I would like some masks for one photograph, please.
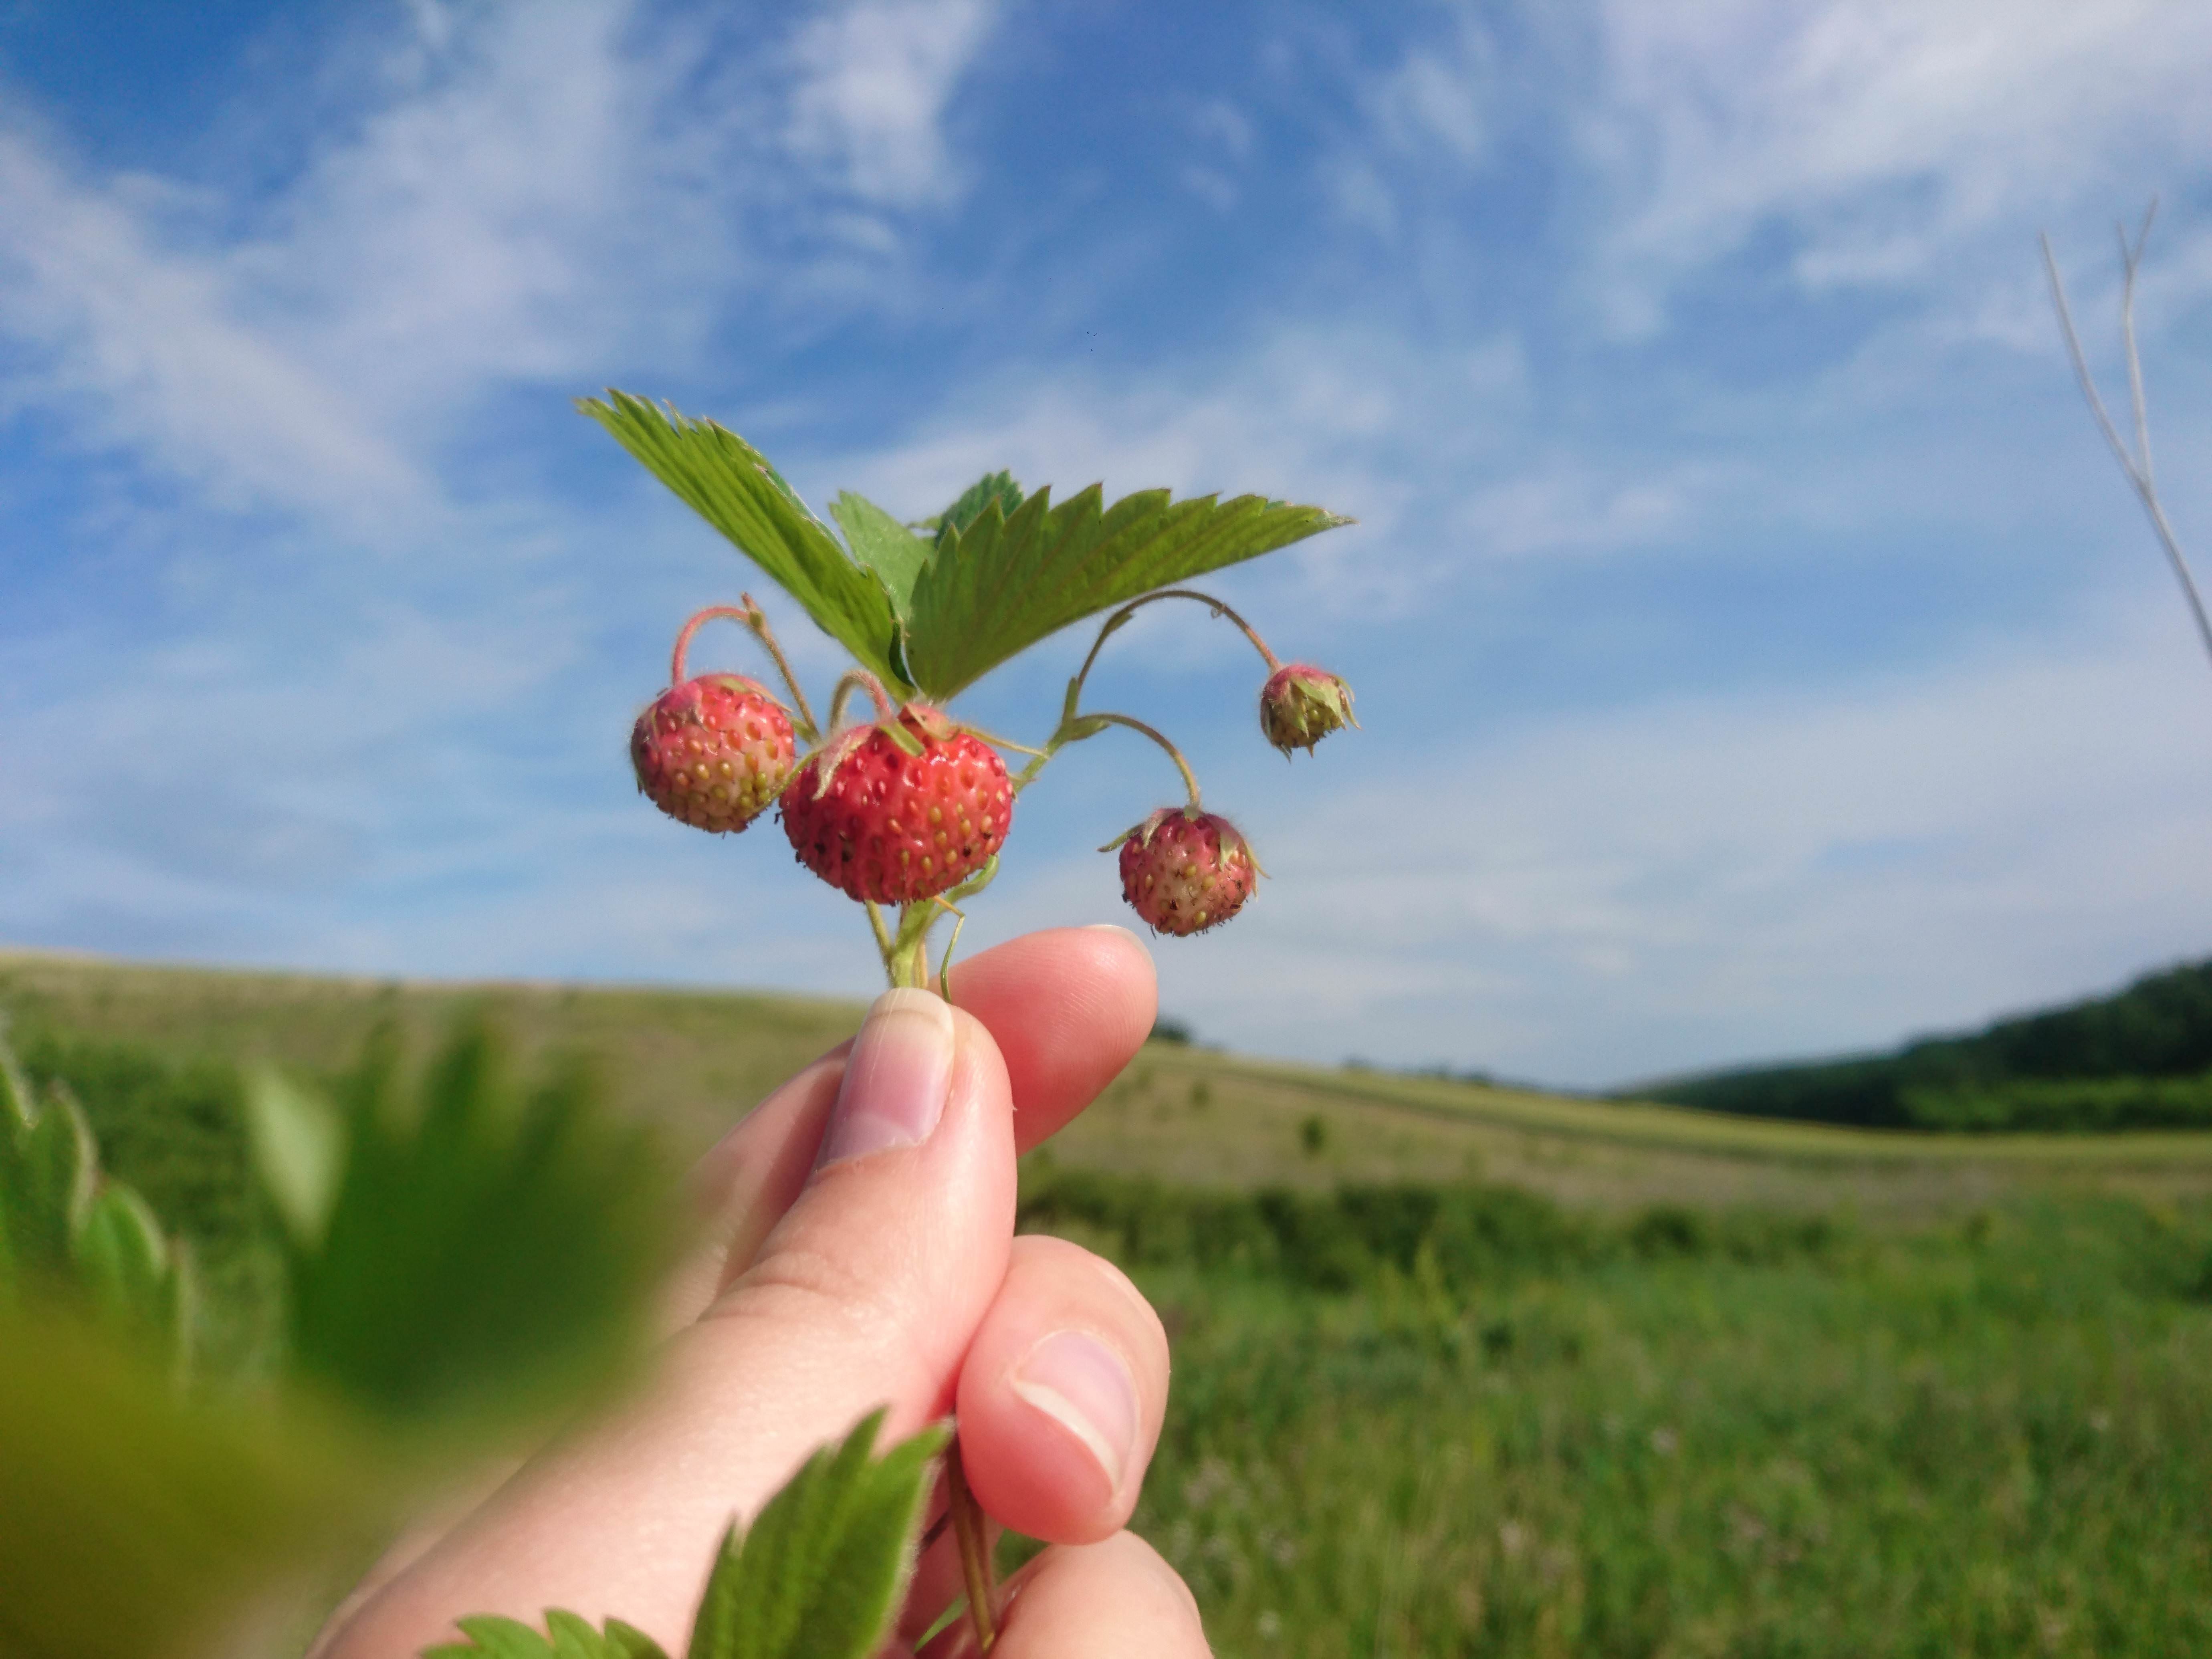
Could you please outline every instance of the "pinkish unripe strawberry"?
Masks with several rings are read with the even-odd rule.
[[[1143,920],[1158,932],[1182,937],[1207,929],[1232,917],[1249,898],[1261,872],[1245,839],[1225,818],[1191,808],[1160,808],[1119,840],[1119,865],[1126,899]]]
[[[1310,664],[1292,664],[1277,669],[1264,684],[1260,699],[1261,720],[1267,739],[1287,756],[1294,748],[1304,747],[1310,753],[1322,738],[1345,726],[1358,726],[1352,711],[1352,694],[1347,684],[1337,676]]]
[[[742,831],[781,792],[796,763],[793,726],[785,709],[757,682],[738,675],[715,672],[672,684],[638,716],[631,734],[630,752],[638,787],[665,813],[689,825],[713,832]]]
[[[927,705],[914,703],[901,710],[896,718],[847,732],[820,748],[803,763],[782,793],[781,806],[786,830],[801,863],[854,899],[897,905],[930,898],[975,875],[1001,847],[1010,827],[1013,791],[1004,763],[989,745]]]

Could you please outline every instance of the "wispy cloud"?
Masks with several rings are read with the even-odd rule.
[[[993,25],[996,8],[988,0],[860,0],[805,22],[790,48],[801,79],[792,98],[786,140],[795,155],[823,167],[846,190],[863,202],[902,207],[942,204],[960,192],[965,173],[945,143],[943,124],[961,79]]]
[[[1853,1042],[2111,980],[2188,945],[2212,902],[2197,873],[2203,733],[2170,692],[2202,677],[2064,379],[2033,264],[2032,230],[2052,220],[2097,311],[2103,220],[2171,179],[2179,211],[2142,298],[2170,453],[2203,434],[2187,397],[2212,233],[2200,228],[2212,18],[2185,4],[1607,6],[1538,16],[1449,5],[1303,21],[1304,45],[1237,62],[1101,58],[1064,14],[959,0],[726,9],[659,0],[424,1],[378,18],[285,169],[181,179],[97,167],[60,110],[0,126],[0,481],[40,591],[38,629],[0,617],[0,935],[362,968],[720,977],[860,988],[866,955],[765,828],[733,847],[665,827],[629,799],[619,738],[683,609],[747,580],[744,566],[561,406],[609,378],[744,422],[816,498],[844,485],[918,514],[991,467],[1070,489],[1264,491],[1352,513],[1360,525],[1223,578],[1265,626],[1356,660],[1370,730],[1287,770],[1252,737],[1241,643],[1193,617],[1132,629],[1102,675],[1224,715],[1194,747],[1278,872],[1236,929],[1161,954],[1170,1003],[1210,1034],[1261,1049],[1474,1063],[1586,1082],[1767,1048]],[[1024,801],[1030,845],[968,934],[1122,912],[1095,843],[1151,801],[1158,757],[1112,751]],[[832,654],[802,626],[793,643],[810,670]],[[1292,27],[1262,4],[1246,34]]]
[[[1779,224],[1792,240],[1789,267],[1806,287],[1933,285],[1960,251],[1990,235],[2014,239],[2023,218],[2136,200],[2158,182],[2144,173],[2212,141],[2212,106],[2199,94],[2212,47],[2212,14],[2186,0],[2124,0],[2088,7],[2039,0],[1996,9],[1900,0],[1829,0],[1780,8],[1756,0],[1672,9],[1620,2],[1603,9],[1601,84],[1582,124],[1583,145],[1611,181],[1596,289],[1615,328],[1638,333],[1658,325],[1673,289],[1686,274],[1731,256],[1761,227]]]

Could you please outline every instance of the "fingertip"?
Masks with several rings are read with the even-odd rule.
[[[1125,1523],[1135,1504],[1164,1418],[1170,1360],[1164,1332],[1155,1313],[1118,1271],[1090,1252],[1061,1240],[1031,1236],[1015,1240],[1006,1279],[963,1361],[957,1397],[965,1468],[980,1501],[993,1516],[1019,1532],[1055,1542],[1086,1542],[1106,1537]]]
[[[1085,1106],[1126,1065],[1149,1036],[1158,1014],[1157,979],[1149,951],[1124,928],[1104,925],[1047,930],[1018,938],[955,966],[953,999],[989,1028],[1004,1055],[1017,1109],[1017,1146],[1024,1151],[1049,1137]]]
[[[1210,1653],[1196,1600],[1174,1568],[1141,1538],[1121,1531],[1096,1543],[1047,1549],[1010,1583],[993,1659],[1122,1659],[1137,1653],[1147,1659],[1206,1659]],[[957,1650],[963,1643],[957,1628],[947,1648]]]

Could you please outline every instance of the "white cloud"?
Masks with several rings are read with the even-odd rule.
[[[2202,826],[2212,817],[2212,710],[2201,658],[2176,604],[2146,584],[2133,610],[2099,619],[2071,642],[1996,649],[1936,668],[1749,699],[1677,698],[1439,738],[1418,776],[1382,775],[1348,742],[1302,774],[1297,835],[1262,838],[1274,880],[1205,962],[1185,975],[1166,953],[1168,1001],[1208,1030],[1261,1050],[1338,1058],[1314,1039],[1408,1064],[1436,1058],[1588,1085],[1769,1052],[1816,1052],[1863,1045],[2109,986],[2155,961],[2201,953],[2212,904]]]
[[[857,0],[807,22],[793,42],[792,55],[803,78],[793,100],[786,139],[793,153],[831,171],[852,194],[869,203],[909,208],[942,204],[958,195],[963,178],[945,143],[941,123],[963,76],[994,23],[995,7],[986,0]]]
[[[634,0],[537,0],[459,10],[422,3],[353,95],[368,100],[272,198],[249,203],[152,179],[89,177],[23,125],[0,131],[0,332],[37,349],[7,391],[15,403],[58,405],[99,442],[129,450],[155,471],[193,480],[216,505],[305,507],[389,544],[441,508],[437,458],[487,394],[513,384],[571,383],[613,362],[690,365],[729,310],[750,299],[905,302],[908,285],[888,279],[901,240],[882,210],[944,200],[957,171],[939,127],[949,100],[992,21],[984,3],[865,3],[801,20],[784,48],[733,57],[709,19],[643,17]],[[788,58],[804,70],[794,87],[775,70]]]
[[[2010,243],[2023,225],[2091,206],[2100,217],[2138,201],[2177,159],[2201,155],[2212,137],[2212,102],[2201,95],[2212,60],[2212,11],[2190,0],[2117,0],[2090,6],[2047,0],[1991,6],[1965,0],[1835,0],[1784,6],[1753,0],[1670,8],[1614,0],[1603,14],[1601,82],[1583,126],[1585,149],[1611,179],[1601,287],[1614,325],[1631,332],[1656,327],[1674,282],[1736,250],[1761,224],[1778,220],[1800,239],[1794,269],[1807,286],[1929,283],[1961,244],[1993,234]]]
[[[129,180],[103,186],[70,178],[20,130],[0,134],[0,331],[34,352],[33,366],[10,390],[18,401],[48,401],[80,423],[90,442],[137,451],[160,471],[202,483],[220,505],[336,503],[350,511],[415,493],[413,468],[341,392],[241,315],[221,259],[161,246]]]

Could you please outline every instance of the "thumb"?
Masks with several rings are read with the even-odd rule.
[[[951,1410],[959,1363],[1006,1273],[1016,1196],[1008,1075],[995,1044],[979,1022],[923,990],[893,990],[878,1000],[852,1047],[809,1185],[764,1242],[750,1267],[668,1346],[651,1385],[621,1413],[550,1449],[368,1603],[331,1651],[339,1659],[413,1653],[448,1636],[456,1615],[496,1612],[534,1624],[548,1606],[624,1618],[679,1652],[717,1543],[733,1513],[750,1517],[808,1453],[880,1405],[890,1407],[885,1436],[896,1439]]]

